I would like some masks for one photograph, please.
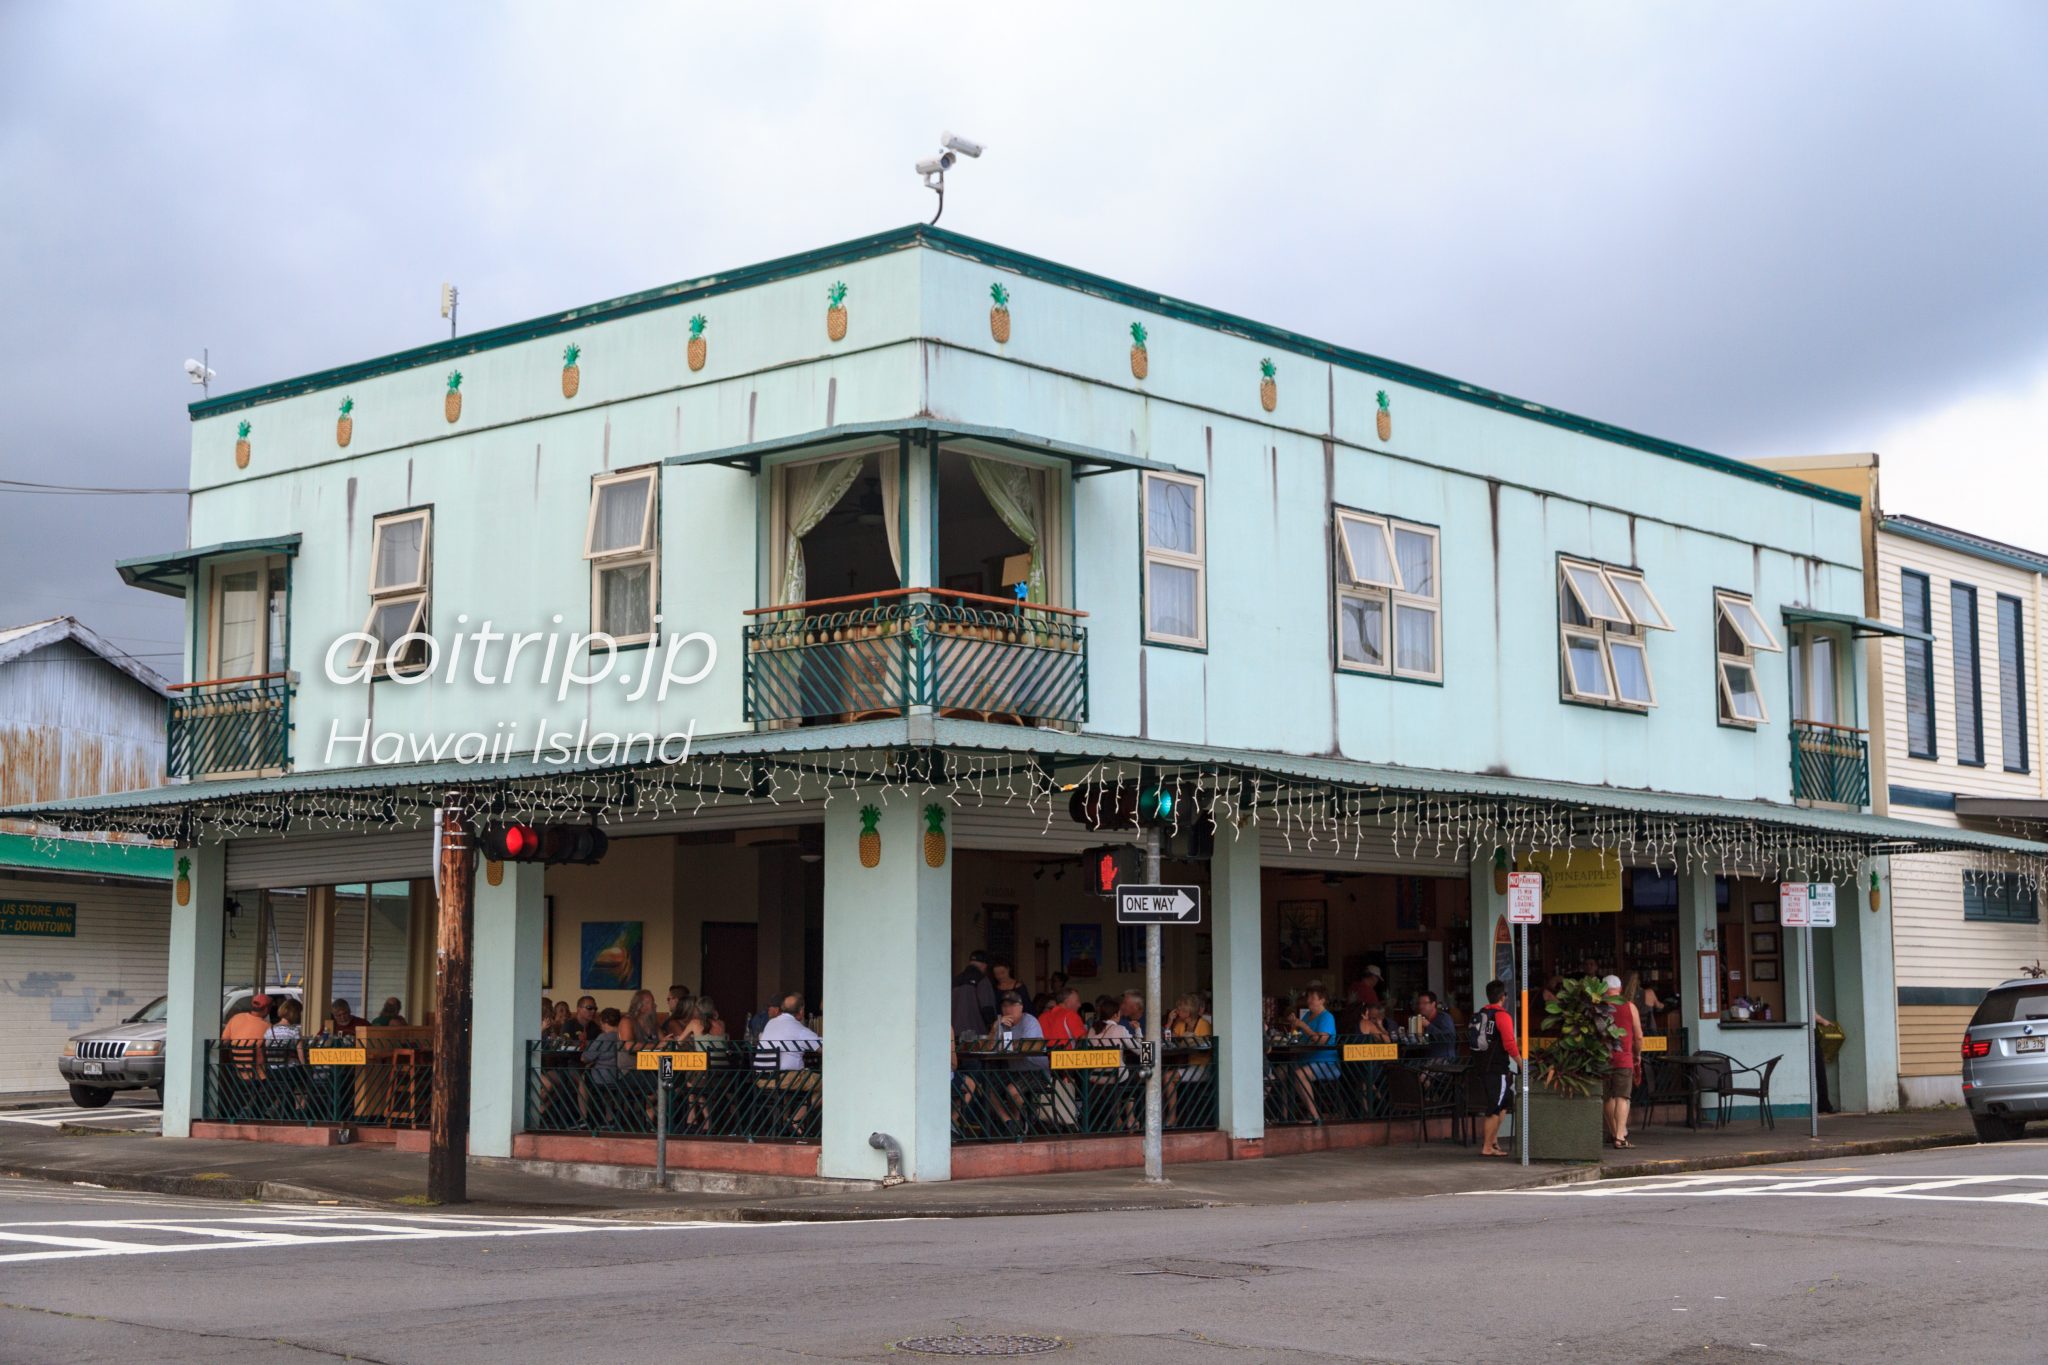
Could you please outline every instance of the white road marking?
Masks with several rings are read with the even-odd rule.
[[[54,1128],[67,1124],[93,1126],[128,1126],[159,1122],[161,1118],[160,1112],[152,1109],[62,1108],[0,1112],[0,1122],[15,1123],[48,1128]]]
[[[1754,1173],[1652,1177],[1506,1192],[1545,1197],[1590,1198],[1751,1198],[1777,1196],[1789,1198],[1871,1198],[1941,1202],[2005,1203],[2048,1207],[2048,1175],[1992,1174],[1942,1177],[1857,1175],[1789,1179]],[[1997,1192],[1995,1187],[2039,1185],[2043,1188]]]

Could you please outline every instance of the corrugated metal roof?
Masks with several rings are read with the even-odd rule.
[[[168,681],[153,669],[130,656],[73,617],[63,616],[0,631],[0,666],[33,651],[67,641],[75,642],[161,696],[169,697]]]
[[[1879,529],[1914,539],[1954,549],[1960,552],[2048,575],[2048,556],[1917,517],[1897,515],[1884,517]]]
[[[697,742],[692,757],[707,759],[813,755],[915,748],[1030,756],[1061,764],[1106,762],[1234,770],[1315,784],[1406,794],[1553,803],[1594,811],[1755,823],[1906,850],[1961,849],[2048,858],[2048,845],[2015,838],[1870,815],[1765,802],[1497,775],[1422,769],[1333,758],[1166,743],[1130,737],[1034,730],[974,721],[917,718],[715,737]],[[560,765],[522,761],[490,765],[446,763],[327,770],[268,778],[192,784],[53,803],[0,814],[78,823],[75,817],[298,792],[376,791],[500,782],[620,770],[614,765]]]

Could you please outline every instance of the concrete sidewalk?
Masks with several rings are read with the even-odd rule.
[[[1766,1131],[1752,1121],[1717,1130],[1652,1125],[1635,1130],[1631,1150],[1609,1151],[1599,1167],[1486,1159],[1455,1145],[1368,1147],[1290,1157],[1168,1166],[1168,1184],[1153,1187],[1129,1170],[904,1185],[888,1190],[855,1182],[679,1174],[673,1192],[592,1183],[505,1162],[473,1161],[468,1182],[473,1211],[729,1221],[825,1221],[917,1217],[971,1217],[1371,1200],[1496,1190],[1559,1182],[1865,1155],[1975,1142],[1966,1114],[1959,1110],[1823,1117],[1819,1142],[1809,1138],[1803,1118]],[[424,1203],[426,1157],[379,1146],[301,1147],[252,1142],[187,1140],[108,1134],[87,1137],[31,1129],[0,1132],[0,1174],[126,1189],[242,1200],[278,1200],[383,1207]]]

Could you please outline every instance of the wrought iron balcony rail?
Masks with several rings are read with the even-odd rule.
[[[940,715],[1030,725],[1077,727],[1088,718],[1086,630],[1077,611],[975,594],[916,588],[756,609],[747,614],[758,619],[745,628],[745,714],[753,722],[849,721],[907,714],[912,708],[928,708]]]
[[[1007,1047],[958,1043],[952,1075],[951,1131],[953,1144],[1137,1135],[1144,1133],[1145,1095],[1151,1069],[1148,1042],[1105,1043],[1083,1038],[1069,1043],[1029,1040]],[[1219,1109],[1214,1037],[1167,1038],[1162,1045],[1165,1059],[1163,1127],[1170,1132],[1216,1128]]]
[[[821,1140],[823,1056],[820,1045],[803,1042],[702,1038],[685,1047],[617,1053],[609,1065],[586,1065],[579,1045],[547,1039],[528,1044],[525,1126],[527,1132],[653,1137],[659,1128],[660,1058],[669,1059],[668,1136],[679,1139],[710,1138],[811,1143]]]
[[[1822,722],[1793,720],[1791,738],[1791,769],[1794,800],[1862,809],[1870,803],[1868,747],[1866,731]]]
[[[197,778],[282,772],[290,766],[290,706],[293,690],[287,673],[275,673],[174,685],[167,713],[167,772],[171,778]]]
[[[432,1052],[424,1047],[338,1036],[286,1041],[205,1041],[203,1118],[238,1124],[333,1125],[404,1128],[426,1128],[431,1112]]]

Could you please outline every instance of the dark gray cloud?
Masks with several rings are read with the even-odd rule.
[[[182,359],[206,346],[229,389],[431,340],[439,281],[461,281],[466,326],[481,327],[904,223],[929,212],[908,165],[946,125],[988,142],[989,156],[956,174],[946,225],[1079,266],[1732,455],[1861,448],[1951,405],[2033,385],[2048,363],[2048,274],[2033,265],[2047,230],[2048,8],[2017,2],[1934,7],[1872,3],[1490,7],[898,7],[884,24],[866,7],[498,6],[4,6],[0,24],[0,290],[12,336],[0,378],[0,477],[115,484],[182,484],[188,463]],[[73,611],[145,654],[175,647],[176,604],[121,588],[112,560],[183,543],[182,500],[0,497],[0,618]],[[2017,500],[1970,518],[1987,533],[2038,542]],[[1931,480],[1891,462],[1890,487]]]

